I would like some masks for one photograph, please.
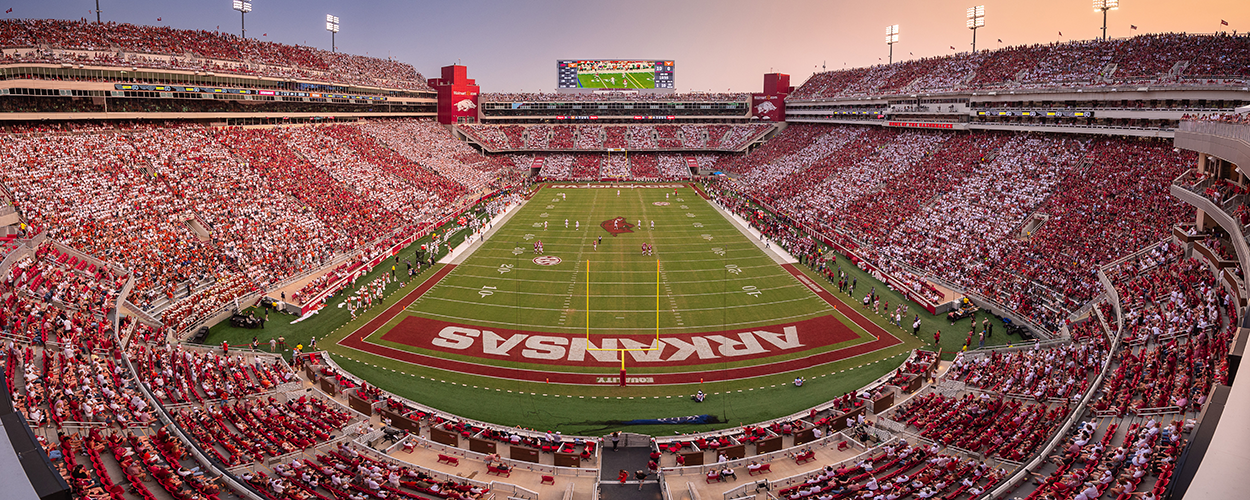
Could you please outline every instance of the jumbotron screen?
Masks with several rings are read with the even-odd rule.
[[[558,88],[625,89],[674,89],[674,62],[670,60],[561,60],[557,62],[558,74]]]

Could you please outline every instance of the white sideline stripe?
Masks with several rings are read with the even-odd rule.
[[[547,308],[519,306],[453,299],[441,297],[429,297],[433,300],[473,305],[480,307],[486,306],[493,307],[500,307],[511,309],[542,311],[564,311],[566,308]],[[789,303],[815,299],[826,305],[825,310],[832,310],[821,298],[813,295],[777,301],[748,304],[735,305],[734,308],[755,307]],[[653,310],[637,310],[633,309],[625,310],[603,309],[595,309],[596,313],[604,312],[621,313],[655,312]],[[723,305],[713,307],[676,309],[681,312],[692,311],[704,311],[725,309]]]
[[[445,264],[451,263],[458,266],[462,263],[488,240],[516,213],[527,204],[529,200],[522,198],[519,204],[505,209],[505,213],[501,214],[493,219],[490,223],[491,228],[484,232],[479,240],[475,241],[470,241],[466,247],[463,242],[460,247],[454,247],[442,258],[437,262]]]
[[[794,264],[799,262],[796,259],[780,248],[765,247],[764,243],[759,238],[759,232],[749,228],[745,221],[736,215],[721,208],[709,200],[704,201],[712,207],[735,227],[740,230],[747,239],[755,243],[759,250],[770,257],[778,264]]]

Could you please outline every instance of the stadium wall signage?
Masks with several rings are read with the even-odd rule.
[[[404,319],[394,328],[382,336],[382,340],[400,343],[423,349],[491,359],[577,366],[614,366],[620,363],[620,352],[593,349],[653,349],[642,351],[627,351],[631,363],[676,365],[701,365],[770,357],[793,352],[799,352],[856,339],[857,335],[831,316],[827,315],[794,323],[747,329],[689,334],[662,334],[657,348],[654,334],[622,335],[612,334],[592,335],[588,341],[585,335],[507,330],[482,328],[411,316]]]
[[[951,123],[916,122],[898,122],[892,121],[887,123],[887,126],[894,127],[922,128],[935,129],[953,129],[955,124]]]
[[[582,184],[552,184],[546,187],[550,189],[654,189],[658,188],[667,189],[675,189],[688,187],[686,184],[594,184],[590,185]]]

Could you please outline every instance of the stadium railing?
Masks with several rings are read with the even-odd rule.
[[[1193,206],[1202,210],[1210,216],[1224,229],[1228,231],[1239,261],[1240,267],[1245,269],[1250,261],[1250,246],[1247,242],[1244,228],[1228,211],[1225,206],[1218,204],[1203,193],[1205,187],[1210,186],[1213,179],[1207,179],[1195,184],[1186,181],[1193,177],[1193,170],[1189,170],[1174,180],[1169,189],[1172,195]],[[1250,152],[1250,143],[1245,146]]]
[[[813,470],[774,480],[769,480],[769,486],[773,489],[784,489],[794,485],[804,483],[815,469]],[[757,483],[748,481],[744,484],[723,493],[723,499],[727,500],[751,495],[745,494],[748,488],[754,489]],[[854,463],[866,458],[874,449],[865,447],[861,453],[855,456],[842,461],[842,463]],[[895,437],[878,445],[883,446],[896,442],[899,438]],[[717,465],[727,465],[725,464],[712,464],[709,468],[718,469]],[[823,465],[812,464],[823,469]],[[850,442],[859,443],[850,439]]]
[[[1237,123],[1202,120],[1182,120],[1176,130],[1181,131],[1224,137],[1235,139],[1246,143],[1246,147],[1250,150],[1250,125]]]
[[[501,428],[501,426],[480,421],[461,417],[448,412],[437,409],[389,392],[383,391],[384,396],[394,399],[407,405],[414,409],[426,412],[427,414],[439,416],[465,423],[473,426],[487,428]],[[318,354],[320,361],[333,371],[350,380],[359,386],[366,384],[364,380],[337,365],[328,353],[324,351],[310,354]],[[515,428],[507,428],[508,432],[514,433],[527,438],[545,438],[545,433],[527,429]],[[599,437],[581,436],[572,436],[564,435],[563,439],[568,440],[582,439],[588,441],[598,441]],[[595,449],[600,450],[601,446]]]
[[[741,459],[735,459],[720,463],[675,467],[666,467],[659,469],[664,473],[678,476],[693,475],[706,475],[709,471],[722,469],[726,467],[733,468],[745,467],[752,462],[770,463],[774,460],[793,455],[797,450],[812,448],[826,448],[831,446],[836,449],[839,443],[844,441],[850,443],[858,448],[868,449],[842,432],[837,432],[813,441],[772,452],[745,457]]]
[[[560,476],[583,477],[596,477],[600,474],[598,468],[585,468],[567,467],[548,465],[500,457],[492,460],[509,464],[513,469]],[[436,451],[442,454],[467,458],[483,462],[487,461],[488,454],[480,453],[467,449],[438,443],[417,435],[408,436],[419,447]]]
[[[237,495],[249,500],[267,500],[267,498],[228,472],[225,465],[210,459],[196,443],[188,437],[169,414],[161,403],[151,392],[147,387],[146,383],[137,383],[136,385],[149,407],[154,410],[161,425],[169,430],[182,444],[185,449],[189,451],[193,459],[205,469],[216,471],[220,476],[221,481]],[[135,375],[139,373],[130,361],[129,356],[120,356],[119,362],[126,366],[127,373]],[[114,341],[120,346],[120,340],[115,335]]]
[[[1011,492],[1023,481],[1027,480],[1030,473],[1046,462],[1045,458],[1058,446],[1063,442],[1071,429],[1084,414],[1093,396],[1099,392],[1104,381],[1109,372],[1116,357],[1111,354],[1118,351],[1122,341],[1123,327],[1122,321],[1118,321],[1113,343],[1102,363],[1102,366],[1097,376],[1090,385],[1081,399],[1047,445],[1038,452],[1008,478],[993,489],[988,497],[998,498]]]

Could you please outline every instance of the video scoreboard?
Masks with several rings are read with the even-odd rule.
[[[674,70],[674,61],[670,60],[558,60],[557,65],[558,74],[557,81],[557,88],[566,89],[582,88],[603,89],[675,89]]]

